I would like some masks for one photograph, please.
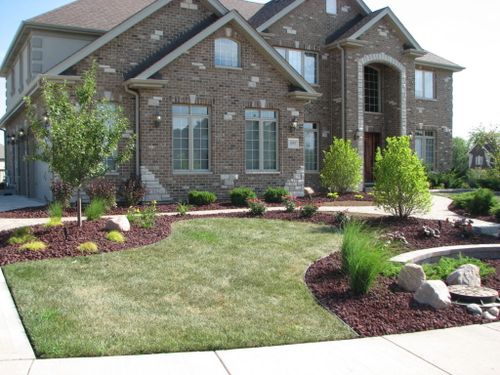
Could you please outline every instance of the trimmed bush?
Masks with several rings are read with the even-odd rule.
[[[51,185],[51,189],[53,196],[54,201],[61,204],[63,208],[69,208],[74,189],[71,185],[60,180],[54,180]]]
[[[97,198],[93,200],[92,200],[89,205],[85,208],[85,212],[84,213],[88,221],[98,220],[99,219],[105,214],[106,210],[107,204],[104,200]]]
[[[246,187],[239,187],[232,190],[231,189],[230,196],[231,202],[233,205],[240,206],[246,206],[248,205],[247,201],[250,199],[254,199],[258,197],[257,196],[254,190],[250,188]]]
[[[95,180],[88,184],[85,190],[87,195],[91,201],[98,199],[104,201],[107,209],[108,208],[116,207],[116,186],[109,181],[103,178],[100,178]]]
[[[206,191],[191,191],[188,195],[188,200],[190,204],[198,206],[209,205],[215,202],[216,202],[217,198],[216,194]]]
[[[285,197],[289,194],[287,190],[283,188],[276,188],[268,187],[264,194],[264,198],[265,202],[270,203],[282,203]]]
[[[487,188],[496,191],[500,191],[500,173],[494,168],[490,169],[471,169],[468,171],[466,176],[468,184],[473,188]]]
[[[126,207],[136,206],[143,200],[145,193],[145,187],[140,178],[136,176],[132,176],[124,182],[119,191],[119,195],[123,200]]]
[[[93,242],[87,242],[80,244],[77,249],[81,252],[84,253],[98,253],[98,245]]]
[[[312,217],[317,214],[318,208],[316,205],[312,204],[308,204],[303,206],[300,208],[300,216],[304,218],[308,218]]]
[[[254,199],[249,199],[248,202],[249,207],[250,211],[250,214],[254,216],[263,216],[267,209],[264,203],[260,200],[256,198]]]
[[[499,223],[500,221],[500,204],[497,204],[497,205],[491,208],[490,210],[490,214],[494,216]]]
[[[106,235],[106,239],[112,242],[119,243],[124,243],[126,240],[124,236],[121,232],[114,230],[116,231],[111,231]]]
[[[36,252],[45,250],[47,247],[47,246],[44,242],[40,241],[33,241],[25,244],[20,247],[20,250],[23,250]]]
[[[464,209],[471,214],[476,215],[487,215],[495,204],[494,194],[491,190],[487,189],[479,189],[473,192],[468,192],[460,194],[454,197],[453,200],[455,207],[462,209]]]
[[[339,198],[339,193],[335,192],[331,192],[327,194],[327,198],[335,201],[335,200]]]
[[[284,203],[286,212],[291,213],[293,213],[295,210],[297,205],[295,199],[291,196],[285,196],[284,199]]]
[[[29,227],[24,227],[13,230],[13,233],[7,242],[10,245],[21,245],[26,243],[31,242],[36,240],[36,237],[31,234],[31,228]]]

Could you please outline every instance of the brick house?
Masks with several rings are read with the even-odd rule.
[[[25,160],[35,147],[26,120],[22,97],[29,95],[39,101],[40,77],[75,84],[94,59],[98,64],[98,83],[101,96],[110,99],[110,105],[121,105],[131,120],[130,133],[136,133],[136,151],[133,160],[107,175],[118,183],[132,174],[139,174],[148,188],[147,199],[167,200],[184,199],[190,189],[212,190],[223,198],[234,186],[250,186],[261,192],[269,186],[284,186],[293,194],[302,196],[304,186],[319,188],[320,155],[336,136],[351,139],[364,161],[364,182],[373,182],[373,161],[376,147],[383,146],[386,136],[411,134],[416,152],[429,167],[438,170],[448,170],[451,164],[452,118],[452,76],[463,68],[423,49],[388,7],[373,12],[360,0],[274,0],[264,5],[240,0],[78,0],[22,23],[1,67],[0,75],[7,78],[7,112],[0,122],[7,135],[7,173],[19,194],[49,200],[51,175],[46,165]]]

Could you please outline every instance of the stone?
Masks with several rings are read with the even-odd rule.
[[[402,289],[406,291],[413,292],[417,291],[420,287],[426,280],[426,276],[422,266],[415,264],[406,264],[401,270],[398,277],[398,284]]]
[[[466,264],[461,266],[447,277],[446,281],[448,285],[465,285],[470,286],[477,287],[481,286],[480,270],[478,266],[471,264]]]
[[[422,304],[429,305],[436,309],[445,309],[451,305],[451,298],[450,294],[446,285],[443,281],[439,280],[431,280],[423,283],[417,291],[414,296],[416,301]]]
[[[499,315],[500,311],[498,307],[492,307],[490,308],[489,308],[487,312],[493,316],[496,317],[500,316]]]
[[[482,314],[482,318],[486,320],[496,320],[497,318],[498,317],[494,316],[487,311]]]
[[[306,187],[305,186],[304,191],[305,196],[310,197],[315,193],[313,189],[310,187]]]
[[[473,303],[466,306],[467,312],[472,315],[482,315],[483,312],[480,306],[477,304],[476,304]]]
[[[122,232],[126,232],[130,231],[130,223],[127,217],[122,215],[123,216],[119,216],[109,219],[106,223],[105,230],[108,231],[112,231],[114,230]]]

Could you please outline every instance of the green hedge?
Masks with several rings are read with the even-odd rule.
[[[213,203],[216,202],[217,198],[216,194],[206,191],[191,191],[188,195],[188,200],[190,204],[198,206],[208,205]]]
[[[233,205],[240,206],[247,206],[247,200],[250,199],[255,199],[257,196],[254,190],[250,188],[246,187],[239,187],[232,190],[231,190],[230,194],[230,198]]]

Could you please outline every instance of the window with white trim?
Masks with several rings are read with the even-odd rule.
[[[475,158],[476,166],[480,167],[481,166],[483,165],[483,160],[484,162],[483,156],[479,155],[478,154]]]
[[[373,112],[377,113],[381,112],[380,95],[380,74],[378,70],[367,65],[364,69],[365,100],[365,112]]]
[[[173,144],[173,167],[174,171],[209,171],[209,118],[208,107],[204,106],[188,105],[174,105],[172,108]]]
[[[300,74],[304,77],[307,82],[313,84],[318,84],[318,56],[316,53],[299,50],[276,47],[276,51]]]
[[[316,123],[304,123],[304,142],[305,164],[305,170],[311,172],[319,171],[318,170],[319,149],[318,144],[319,139],[318,132],[318,127]]]
[[[423,99],[435,99],[434,78],[434,73],[430,71],[416,70],[415,73],[415,94],[416,98]]]
[[[106,172],[117,172],[117,162],[116,162],[118,155],[118,150],[114,150],[111,156],[105,157],[103,161]],[[117,108],[116,104],[111,102],[102,103],[98,104],[101,110],[106,111],[116,112]],[[114,125],[113,120],[108,118],[105,123],[108,130]]]
[[[326,12],[329,14],[337,14],[337,0],[326,0]]]
[[[420,160],[429,168],[432,170],[434,168],[435,160],[435,134],[433,131],[429,131],[417,130],[415,134],[415,151]]]
[[[249,109],[245,111],[245,149],[246,171],[276,171],[278,168],[278,144],[277,140],[278,134],[277,112],[270,110],[263,110]]]
[[[222,67],[229,67],[233,68],[240,67],[240,58],[239,43],[231,39],[225,38],[220,38],[215,40],[215,66]]]

